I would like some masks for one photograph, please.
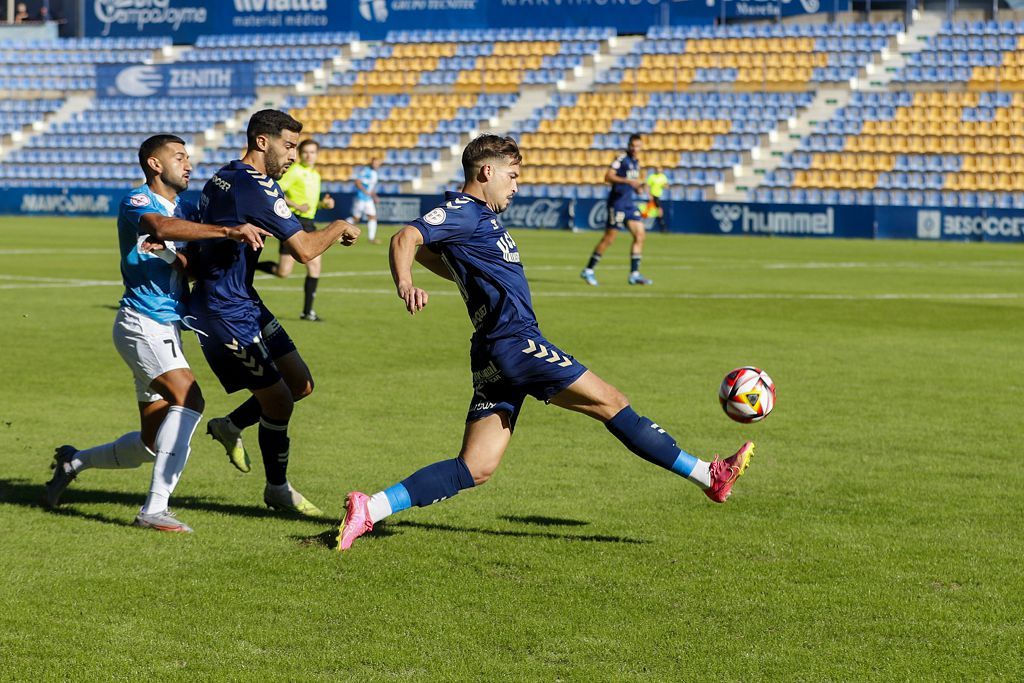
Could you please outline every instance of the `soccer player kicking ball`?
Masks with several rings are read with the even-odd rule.
[[[181,348],[180,326],[186,280],[182,271],[184,264],[174,242],[219,237],[250,251],[262,247],[264,231],[249,224],[227,227],[197,224],[184,219],[195,210],[178,197],[187,187],[192,167],[182,138],[171,135],[155,135],[140,146],[139,159],[147,183],[131,191],[120,203],[117,225],[125,292],[113,328],[114,345],[134,375],[142,430],[125,434],[114,441],[82,451],[66,444],[55,451],[53,477],[45,486],[45,505],[54,509],[70,483],[85,469],[133,469],[147,462],[155,463],[149,494],[133,525],[162,531],[191,532],[191,528],[176,518],[167,505],[188,458],[190,441],[204,408],[203,396]]]
[[[190,313],[196,318],[194,326],[207,361],[229,394],[244,388],[253,395],[228,416],[208,421],[208,433],[222,444],[235,467],[246,472],[251,468],[241,440],[241,430],[259,423],[259,442],[266,478],[264,501],[268,507],[294,514],[320,516],[320,510],[290,485],[287,476],[290,450],[289,425],[295,403],[313,391],[313,378],[290,337],[263,302],[252,284],[259,253],[240,249],[237,244],[221,239],[196,242],[189,254],[196,282],[189,300]],[[244,157],[221,168],[205,186],[199,207],[204,221],[216,225],[233,226],[247,222],[262,227],[282,242],[282,247],[304,264],[321,255],[333,244],[353,245],[361,232],[358,228],[338,219],[321,230],[306,232],[292,213],[277,182],[295,160],[302,124],[284,112],[266,109],[252,115],[247,128],[247,151]]]
[[[693,481],[715,502],[724,502],[754,453],[754,444],[747,442],[727,460],[702,461],[679,448],[666,430],[635,412],[624,395],[541,335],[533,310],[530,293],[517,245],[498,219],[516,193],[522,156],[514,139],[483,134],[464,149],[462,160],[467,181],[462,192],[447,192],[444,203],[396,233],[390,244],[391,267],[398,294],[411,315],[423,309],[429,301],[427,292],[413,285],[412,266],[414,258],[434,273],[456,282],[465,300],[475,331],[471,343],[471,365],[474,386],[461,451],[456,458],[433,463],[372,497],[357,491],[349,492],[339,536],[339,550],[347,550],[357,538],[373,528],[374,523],[414,505],[420,508],[454,496],[461,490],[485,483],[497,468],[509,443],[526,395],[599,419],[615,437],[639,457]]]

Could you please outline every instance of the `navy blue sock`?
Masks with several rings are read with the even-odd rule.
[[[474,483],[473,477],[465,463],[460,457],[452,459],[436,462],[417,471],[401,482],[407,491],[411,504],[420,507],[424,507],[456,495],[460,490],[473,487]]]
[[[230,420],[239,430],[243,430],[248,427],[256,424],[259,420],[262,412],[259,402],[254,395],[249,398],[227,416]]]
[[[631,272],[639,272],[639,269],[642,256],[639,254],[633,254],[631,257]]]
[[[695,457],[681,450],[672,436],[648,418],[637,415],[631,407],[627,406],[606,423],[606,428],[630,450],[637,455],[647,461],[684,476],[688,476],[698,461]]]
[[[290,444],[290,440],[288,436],[288,421],[275,420],[262,415],[259,420],[259,442],[265,470],[267,483],[274,485],[282,485],[287,483],[287,472]]]
[[[588,269],[594,269],[601,259],[601,255],[594,251],[591,256],[586,267]]]

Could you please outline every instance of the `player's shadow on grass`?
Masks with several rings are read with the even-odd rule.
[[[637,545],[651,543],[647,540],[620,536],[592,534],[575,534],[466,527],[444,524],[415,522],[407,520],[378,524],[372,532],[363,536],[358,542],[374,541],[398,534],[407,529],[474,534],[529,539],[562,540],[585,542],[631,544]],[[338,530],[336,529],[313,536],[295,537],[301,545],[308,546],[317,545],[336,550],[338,546],[337,540]],[[501,518],[511,521],[545,525],[585,525],[589,522],[554,518],[505,516]]]
[[[525,516],[507,515],[499,517],[510,522],[534,525],[539,526],[585,526],[591,523],[581,520],[531,515]]]
[[[51,511],[56,514],[121,526],[132,523],[135,513],[145,500],[145,494],[77,488],[73,485],[61,496],[61,506]],[[177,510],[199,510],[228,515],[238,515],[256,518],[267,517],[292,519],[322,525],[326,518],[281,514],[262,506],[221,503],[199,496],[174,496],[170,508]],[[8,504],[46,509],[43,503],[44,490],[43,482],[35,482],[23,479],[0,479],[0,505]],[[103,504],[114,504],[124,506],[127,510],[125,518],[113,518],[102,514],[81,510],[76,504],[86,505]]]

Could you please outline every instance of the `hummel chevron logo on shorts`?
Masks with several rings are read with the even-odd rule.
[[[522,350],[522,353],[531,354],[536,358],[545,359],[550,363],[556,363],[561,367],[567,367],[573,364],[570,358],[561,356],[554,350],[549,351],[543,344],[538,345],[532,340],[528,340],[528,346]]]
[[[236,339],[232,339],[231,343],[224,344],[232,353],[236,357],[240,359],[245,367],[255,376],[259,377],[263,375],[264,369],[259,363],[259,359],[254,356],[250,356],[246,349],[240,345]]]

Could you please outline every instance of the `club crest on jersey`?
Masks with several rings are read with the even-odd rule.
[[[292,216],[292,214],[284,198],[278,198],[274,205],[274,212],[282,218],[288,218]]]
[[[147,195],[139,193],[131,196],[129,200],[132,206],[139,207],[150,205],[151,201]]]
[[[446,219],[446,213],[443,208],[438,207],[427,213],[423,218],[424,222],[430,225],[441,225]]]

